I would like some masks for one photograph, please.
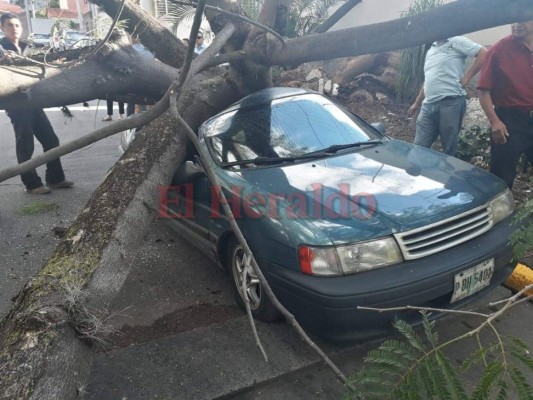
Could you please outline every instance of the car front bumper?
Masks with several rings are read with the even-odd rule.
[[[400,319],[415,324],[420,321],[420,313],[416,311],[383,312],[358,310],[358,306],[381,308],[402,307],[406,305],[450,309],[459,308],[481,296],[501,284],[513,270],[511,263],[511,248],[507,242],[510,232],[509,221],[504,221],[481,236],[455,247],[431,256],[367,272],[339,277],[322,277],[310,276],[275,265],[267,263],[269,280],[278,298],[295,316],[303,326],[324,337],[337,340],[369,338],[382,335],[391,329],[393,320]],[[454,276],[490,258],[494,258],[494,270],[489,286],[451,305],[450,301],[454,288]]]

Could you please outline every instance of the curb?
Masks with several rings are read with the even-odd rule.
[[[533,269],[524,264],[518,263],[513,272],[508,278],[503,285],[514,292],[518,292],[527,286],[533,284]],[[525,293],[530,296],[533,295],[533,289],[532,289]]]

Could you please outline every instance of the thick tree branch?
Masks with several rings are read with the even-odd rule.
[[[261,52],[257,52],[253,55],[260,61],[274,65],[295,65],[301,63],[335,58],[378,53],[405,48],[432,42],[437,40],[514,22],[533,19],[533,2],[529,0],[458,0],[417,15],[387,22],[317,34],[310,35],[286,41],[285,47],[280,47],[266,57]]]
[[[139,38],[144,45],[162,62],[174,67],[178,67],[183,64],[186,47],[180,40],[153,17],[141,8],[129,1],[126,1],[121,20],[127,20],[127,31],[132,35]],[[101,7],[107,14],[113,18],[120,10],[121,0],[89,0],[93,3]]]
[[[105,98],[107,94],[126,94],[133,91],[137,95],[160,98],[168,87],[177,72],[175,69],[156,60],[144,58],[131,47],[120,47],[114,44],[108,44],[102,53],[83,63],[64,70],[59,69],[30,66],[19,67],[0,65],[0,109],[11,109],[25,107],[30,103],[32,107],[37,108],[54,107],[78,103],[96,98]]]

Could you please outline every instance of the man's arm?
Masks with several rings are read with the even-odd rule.
[[[507,142],[507,138],[509,134],[505,125],[499,118],[494,110],[494,106],[491,95],[489,90],[485,90],[479,89],[479,100],[482,107],[491,125],[491,133],[493,141],[498,144],[502,144]]]
[[[422,87],[415,101],[411,106],[408,111],[408,116],[411,116],[415,114],[420,108],[422,103],[425,98],[424,85],[422,85]]]
[[[474,62],[472,65],[464,75],[460,81],[461,85],[464,87],[466,87],[473,77],[478,73],[479,73],[485,61],[488,51],[485,47],[481,47],[477,54]]]

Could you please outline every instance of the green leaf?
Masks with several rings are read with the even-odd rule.
[[[504,366],[499,362],[491,362],[485,369],[482,377],[476,388],[472,394],[471,397],[472,400],[486,400],[489,396],[491,389],[495,386],[498,381],[499,376],[504,372]]]
[[[497,400],[506,400],[508,399],[507,394],[508,386],[505,380],[502,379],[501,381],[500,379],[497,385],[499,389],[496,399]]]
[[[520,400],[529,400],[533,399],[533,395],[531,392],[531,388],[527,382],[522,372],[516,367],[512,367],[512,370],[510,374],[511,379],[514,384]]]
[[[412,347],[418,350],[422,353],[425,353],[425,349],[423,343],[421,339],[415,331],[414,328],[402,320],[400,320],[394,323],[394,327],[404,336]]]
[[[486,356],[492,352],[500,346],[497,342],[489,347],[480,348],[475,351],[461,363],[460,370],[464,371],[468,370],[471,366],[481,362]]]
[[[445,382],[447,382],[449,388],[453,399],[461,400],[467,398],[467,395],[462,383],[459,378],[455,370],[447,358],[440,352],[435,352],[435,358],[444,374]]]
[[[381,350],[390,352],[396,354],[401,357],[412,362],[416,361],[418,357],[414,352],[412,347],[408,344],[404,342],[397,340],[388,340],[380,346]]]
[[[424,331],[427,339],[433,348],[437,346],[438,344],[438,335],[434,328],[435,326],[435,321],[430,321],[429,318],[431,314],[424,311],[421,311],[423,322]]]
[[[519,348],[515,348],[511,350],[511,354],[523,364],[532,371],[533,371],[533,359],[530,355],[527,349]]]

